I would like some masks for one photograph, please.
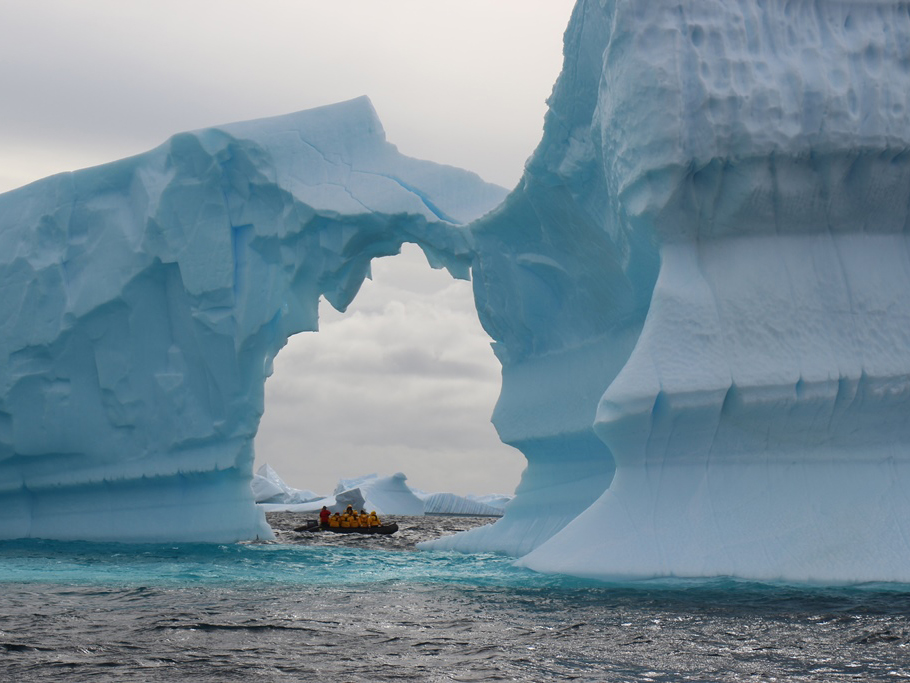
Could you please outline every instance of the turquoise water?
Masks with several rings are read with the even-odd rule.
[[[536,589],[646,592],[658,590],[681,595],[702,591],[727,591],[730,597],[777,599],[794,594],[806,600],[826,596],[886,602],[894,596],[910,595],[910,584],[871,584],[835,587],[750,582],[724,578],[700,579],[663,579],[615,583],[598,582],[557,575],[544,575],[514,565],[513,558],[491,554],[467,554],[443,552],[411,552],[330,546],[269,543],[207,544],[138,544],[67,542],[30,539],[15,541],[0,541],[0,583],[32,583],[147,585],[185,585],[189,583],[237,584],[252,583],[287,585],[358,585],[389,581]]]
[[[509,587],[558,584],[561,580],[513,567],[511,558],[493,555],[466,555],[455,553],[406,552],[287,544],[148,544],[138,545],[27,540],[0,542],[0,582],[26,582],[143,585],[183,585],[187,583],[243,583],[329,585],[358,585],[385,581],[463,583]],[[579,582],[565,578],[567,585]]]
[[[407,681],[656,681],[891,681],[910,677],[910,586],[813,587],[763,584],[723,579],[606,584],[532,573],[499,556],[414,552],[412,542],[429,533],[415,522],[396,539],[320,537],[285,533],[281,543],[139,545],[26,541],[0,542],[0,680],[33,681],[281,681],[328,680],[360,682]]]

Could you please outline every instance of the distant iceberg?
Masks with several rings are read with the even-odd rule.
[[[423,502],[425,515],[448,515],[501,517],[504,512],[503,507],[497,507],[451,493],[433,493],[420,496]]]
[[[273,468],[267,463],[262,465],[254,476],[251,485],[256,503],[301,504],[319,499],[323,497],[313,491],[302,489],[296,489],[287,485]]]
[[[463,497],[469,501],[474,502],[503,511],[515,495],[496,493],[478,495],[476,494],[469,494]]]
[[[336,496],[347,490],[358,489],[363,493],[365,508],[370,511],[374,510],[381,515],[420,515],[424,513],[423,501],[416,497],[406,483],[406,476],[399,472],[385,478],[375,473],[354,479],[341,479],[335,489]]]
[[[309,512],[319,510],[325,504],[332,512],[340,511],[350,504],[357,509],[375,510],[379,515],[451,515],[500,517],[512,496],[501,494],[489,494],[482,496],[460,496],[453,493],[428,493],[412,489],[406,484],[407,477],[401,472],[386,477],[375,473],[354,478],[340,480],[333,495],[321,497],[309,491],[302,492],[312,497],[301,501],[301,491],[288,486],[272,468],[266,464],[261,467],[252,484],[260,508],[264,511]]]
[[[343,491],[335,495],[320,497],[301,503],[284,502],[260,503],[256,505],[262,512],[287,512],[306,513],[319,511],[325,506],[332,512],[341,512],[350,506],[358,510],[366,508],[366,502],[359,488],[354,488]]]
[[[319,296],[344,310],[369,272],[371,258],[397,253],[403,241],[420,244],[430,263],[472,280],[478,314],[502,365],[502,392],[492,417],[501,439],[524,453],[529,464],[501,521],[423,547],[508,553],[529,569],[601,579],[702,576],[817,582],[910,581],[910,17],[903,2],[852,0],[822,3],[683,0],[579,0],[565,35],[565,64],[550,99],[542,139],[512,194],[463,171],[403,157],[386,140],[371,104],[364,99],[287,116],[182,134],[144,155],[41,181],[0,196],[0,536],[129,540],[229,540],[270,535],[250,485],[252,448],[272,360],[291,334],[316,328]],[[423,505],[399,476],[346,482],[335,498],[354,492],[386,514],[409,514]]]

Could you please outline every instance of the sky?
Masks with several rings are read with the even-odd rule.
[[[404,154],[473,170],[490,182],[512,188],[541,136],[545,105],[561,66],[562,37],[575,0],[267,0],[261,3],[233,0],[165,0],[124,2],[120,0],[0,0],[0,193],[52,174],[96,165],[152,149],[177,132],[237,121],[277,115],[369,95],[391,142]],[[511,492],[518,482],[525,460],[515,449],[500,443],[490,420],[500,385],[499,367],[477,318],[469,284],[429,268],[419,249],[406,247],[401,256],[374,261],[373,276],[344,315],[321,303],[319,332],[294,336],[275,361],[275,372],[266,385],[266,411],[256,443],[256,467],[267,461],[290,485],[329,494],[339,478],[403,471],[416,489],[462,493]]]

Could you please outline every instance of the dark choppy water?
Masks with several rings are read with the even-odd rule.
[[[409,518],[394,538],[282,534],[278,544],[128,546],[31,541],[0,543],[0,681],[370,681],[895,681],[910,677],[910,586],[810,589],[719,580],[606,585],[538,575],[512,567],[505,557],[413,552],[413,542],[482,522],[456,518]],[[301,520],[288,515],[270,517],[273,523],[289,529]]]

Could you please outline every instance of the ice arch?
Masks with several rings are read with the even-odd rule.
[[[433,264],[466,278],[472,256],[470,234],[456,227],[499,203],[506,192],[465,171],[404,157],[389,143],[368,99],[361,99],[287,116],[181,134],[151,152],[95,168],[55,176],[0,196],[0,273],[4,286],[0,309],[0,493],[0,536],[127,540],[232,540],[271,534],[252,502],[249,486],[253,439],[263,408],[263,386],[273,358],[292,333],[316,329],[319,295],[342,309],[356,293],[374,257],[397,253],[403,241],[418,243]]]
[[[315,292],[344,307],[375,257],[411,240],[459,276],[472,271],[478,313],[503,365],[503,392],[493,418],[504,440],[523,449],[530,464],[506,517],[491,528],[438,542],[434,546],[510,552],[531,568],[596,577],[729,574],[747,577],[835,581],[910,580],[910,267],[910,67],[910,18],[904,4],[884,0],[826,3],[689,0],[579,0],[566,34],[564,69],[551,98],[543,138],[519,186],[495,211],[464,229],[454,227],[499,203],[502,193],[469,174],[401,158],[383,139],[372,109],[363,101],[275,120],[182,135],[147,155],[38,183],[0,197],[0,263],[5,295],[0,305],[0,468],[0,535],[195,537],[235,538],[265,532],[249,503],[245,473],[269,361],[289,334],[315,325]]]
[[[408,485],[427,491],[449,491],[462,494],[514,490],[526,460],[518,452],[501,443],[489,419],[501,388],[501,367],[490,349],[490,339],[478,322],[470,282],[453,279],[447,272],[429,270],[424,253],[414,244],[403,244],[400,255],[372,260],[371,275],[346,311],[338,312],[325,301],[320,303],[319,332],[293,335],[274,361],[274,372],[265,385],[265,408],[255,442],[256,469],[265,462],[275,466],[285,480],[321,492],[332,492],[341,477],[373,472],[406,472]]]

